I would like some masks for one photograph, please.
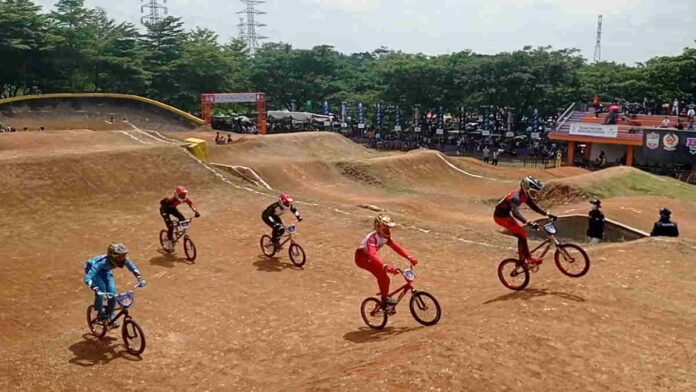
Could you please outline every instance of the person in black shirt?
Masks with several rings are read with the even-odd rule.
[[[663,236],[678,237],[679,235],[678,227],[676,222],[671,221],[671,212],[668,208],[663,208],[659,210],[660,219],[655,223],[650,236]]]
[[[298,222],[303,221],[299,211],[295,207],[293,203],[294,201],[292,197],[282,192],[279,196],[277,201],[269,205],[262,213],[262,221],[272,229],[272,241],[275,248],[277,249],[280,245],[279,240],[286,230],[280,216],[284,214],[286,211],[290,211],[295,217]]]
[[[601,202],[598,198],[594,198],[589,202],[593,206],[589,213],[589,221],[588,225],[587,234],[591,243],[597,243],[601,241],[604,237],[604,227],[605,219],[604,215],[600,210],[601,206]]]

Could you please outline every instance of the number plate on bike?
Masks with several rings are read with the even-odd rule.
[[[553,223],[548,223],[544,225],[545,230],[550,234],[554,234],[558,231]]]
[[[407,269],[403,271],[403,272],[404,277],[409,281],[413,281],[415,277],[415,274],[413,270],[411,269]]]
[[[190,223],[188,220],[185,220],[180,222],[180,226],[184,229],[187,229],[189,227]]]
[[[296,228],[296,225],[289,225],[291,226],[287,226],[289,227],[287,228],[289,232],[294,232]]]

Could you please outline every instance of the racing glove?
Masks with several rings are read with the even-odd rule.
[[[303,219],[300,215],[299,217],[298,215],[297,220],[299,222],[303,221]]]
[[[201,216],[199,212],[195,212],[195,215],[193,215],[197,218],[199,218]]]
[[[551,219],[552,220],[556,220],[557,218],[557,216],[549,212],[547,212],[547,217]]]
[[[417,265],[418,261],[415,257],[411,256],[407,256],[409,257],[407,258],[412,265]]]
[[[140,276],[137,277],[138,281],[138,286],[141,287],[145,287],[147,283],[147,281]]]
[[[539,228],[539,224],[537,222],[533,221],[529,221],[528,223],[527,221],[527,225],[536,230],[537,229]]]

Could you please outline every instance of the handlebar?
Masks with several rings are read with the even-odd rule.
[[[102,296],[108,299],[115,298],[119,295],[124,293],[122,293],[114,294],[109,292],[97,291],[96,290],[96,294],[100,296]],[[140,285],[140,283],[135,283],[137,284],[133,285],[133,289],[135,289],[143,287],[143,286]]]

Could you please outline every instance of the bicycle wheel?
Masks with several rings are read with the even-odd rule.
[[[108,329],[104,323],[104,322],[98,320],[98,312],[94,310],[94,305],[89,305],[87,309],[87,319],[88,327],[91,333],[98,338],[104,337],[108,331]]]
[[[165,247],[165,241],[168,241],[168,234],[167,230],[161,230],[159,235],[159,239],[161,247],[161,248],[167,252],[172,252]]]
[[[271,257],[275,255],[276,251],[274,248],[271,237],[268,235],[263,235],[260,240],[260,243],[261,249],[264,255],[268,257]]]
[[[506,288],[514,290],[522,290],[528,285],[530,277],[528,266],[516,259],[511,258],[503,260],[499,265],[498,270],[498,275],[501,282]]]
[[[441,314],[441,309],[439,304],[435,297],[429,293],[423,291],[419,291],[412,295],[409,304],[410,311],[414,318],[421,324],[427,326],[434,325],[440,320]]]
[[[141,327],[136,322],[129,318],[124,321],[122,328],[122,337],[126,348],[129,353],[133,355],[140,355],[145,350],[146,344],[146,339]]]
[[[185,253],[188,260],[192,262],[195,261],[197,254],[196,248],[194,243],[189,237],[185,237],[184,240],[183,244]]]
[[[306,256],[304,251],[302,247],[298,244],[293,242],[290,246],[288,252],[289,252],[289,256],[293,264],[298,267],[302,267],[306,261]]]
[[[383,329],[387,323],[388,317],[387,313],[386,313],[380,300],[373,297],[371,297],[364,300],[361,305],[361,315],[363,320],[367,326],[373,329]]]
[[[559,245],[555,252],[554,257],[556,265],[562,273],[570,277],[580,277],[586,274],[590,267],[590,260],[586,252],[578,245],[568,243]]]

